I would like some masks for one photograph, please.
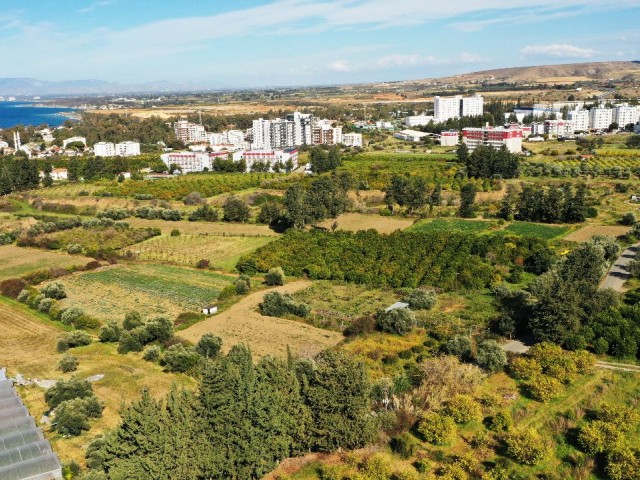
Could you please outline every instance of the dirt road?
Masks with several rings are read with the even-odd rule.
[[[283,286],[250,294],[224,312],[213,316],[178,333],[178,335],[195,343],[206,333],[212,333],[219,336],[223,339],[223,348],[226,352],[234,345],[242,343],[249,345],[255,357],[261,357],[269,354],[282,357],[286,355],[288,345],[294,354],[315,354],[340,342],[344,337],[339,333],[317,328],[301,322],[272,317],[262,316],[257,310],[259,304],[262,300],[265,293],[272,291],[291,294],[309,287],[312,283],[308,281],[298,281]]]
[[[637,252],[640,248],[640,243],[637,243],[624,250],[621,255],[614,263],[600,284],[600,289],[612,289],[618,292],[624,292],[624,284],[630,277],[627,267],[636,257]]]

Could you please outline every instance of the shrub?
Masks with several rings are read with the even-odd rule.
[[[146,331],[147,337],[146,343],[156,341],[165,342],[173,337],[174,331],[173,322],[169,318],[163,317],[157,317],[147,323],[144,327]]]
[[[99,338],[100,342],[118,342],[122,333],[122,329],[118,323],[114,321],[109,321],[106,325],[102,327],[99,334]]]
[[[629,212],[623,215],[620,222],[623,225],[628,226],[632,226],[636,224],[637,223],[637,219],[634,213]]]
[[[378,329],[384,332],[400,335],[405,335],[415,328],[417,323],[416,320],[415,315],[410,309],[395,309],[390,311],[378,314],[376,321],[376,325]]]
[[[596,364],[596,357],[592,354],[584,350],[580,350],[572,353],[572,358],[576,368],[577,373],[582,374],[582,375],[591,373],[594,371]]]
[[[507,363],[506,353],[502,349],[498,343],[493,340],[487,340],[480,343],[477,348],[476,361],[480,367],[491,373],[494,373],[502,370]]]
[[[376,319],[370,315],[360,317],[356,318],[351,324],[346,327],[344,331],[344,335],[348,337],[360,335],[370,333],[374,331],[376,327]]]
[[[53,282],[46,285],[41,289],[41,293],[48,298],[59,300],[66,298],[66,295],[63,284],[59,282]]]
[[[243,275],[245,274],[238,276],[238,280],[244,281],[247,285],[250,290],[251,288],[251,278],[247,275]]]
[[[236,293],[239,295],[244,295],[248,293],[249,291],[249,287],[245,281],[243,280],[237,280],[235,283]]]
[[[179,229],[173,229],[170,234],[171,237],[177,237],[181,235],[181,233]]]
[[[204,198],[202,196],[199,192],[194,191],[186,195],[183,199],[183,203],[190,206],[195,205],[199,205],[203,203],[204,202]]]
[[[50,311],[55,302],[56,301],[50,298],[44,298],[40,300],[41,301],[37,304],[37,308],[40,312],[47,313]]]
[[[517,432],[507,435],[505,442],[507,455],[519,463],[526,465],[536,465],[548,457],[550,453],[548,447],[541,436],[534,429],[530,429]]]
[[[247,222],[250,217],[250,211],[248,206],[242,200],[234,196],[230,196],[225,202],[223,206],[223,221],[230,222]]]
[[[167,371],[172,372],[182,372],[182,373],[194,371],[197,366],[203,358],[191,347],[186,347],[181,344],[176,344],[168,348],[165,352],[162,358],[161,364],[165,366]]]
[[[202,356],[206,358],[212,358],[217,357],[221,350],[223,342],[221,338],[209,333],[202,335],[195,348],[196,352]]]
[[[577,436],[578,443],[583,451],[592,455],[603,453],[622,444],[623,436],[623,432],[614,424],[599,420],[594,420],[582,426]]]
[[[66,310],[62,314],[60,318],[61,322],[67,325],[74,325],[77,320],[81,318],[84,314],[84,312],[81,308],[76,306],[72,306]]]
[[[265,276],[265,283],[270,286],[284,285],[285,281],[285,275],[283,269],[280,267],[275,267],[270,269]]]
[[[296,302],[290,294],[282,294],[278,292],[268,292],[263,296],[263,301],[259,306],[261,314],[266,316],[281,317],[288,314],[298,316],[305,319],[310,313],[310,308],[308,304],[301,302]]]
[[[515,357],[510,361],[508,370],[510,375],[517,380],[530,380],[542,374],[542,367],[536,360],[523,357]]]
[[[405,300],[409,304],[411,309],[418,310],[430,310],[435,304],[437,300],[437,296],[435,291],[431,290],[419,289],[413,289]]]
[[[144,351],[143,355],[143,359],[147,361],[155,362],[160,360],[162,352],[160,347],[157,345],[152,345],[147,348]]]
[[[75,328],[84,330],[89,329],[95,329],[101,325],[99,320],[95,318],[86,315],[81,315],[74,323]]]
[[[19,296],[22,291],[27,287],[27,283],[23,279],[17,278],[13,278],[5,280],[0,283],[0,293],[4,296],[15,299]]]
[[[552,377],[542,375],[534,378],[529,381],[524,385],[527,393],[530,397],[541,402],[545,402],[558,396],[562,390],[562,385],[560,381]]]
[[[196,268],[201,269],[208,269],[210,266],[210,261],[207,259],[201,259],[196,262]]]
[[[456,423],[461,424],[467,423],[479,419],[482,412],[479,404],[473,400],[473,398],[467,395],[457,395],[447,402],[446,403],[443,412],[446,415],[452,418]]]
[[[31,296],[32,290],[29,288],[25,288],[18,294],[17,299],[18,301],[22,303],[26,303],[28,301],[30,294]]]
[[[457,335],[453,337],[444,345],[444,349],[447,354],[455,356],[462,360],[469,360],[472,355],[472,345],[471,341],[469,337]]]
[[[72,372],[76,370],[79,364],[77,357],[66,353],[58,363],[58,370],[62,371],[63,373],[67,373]]]
[[[388,480],[392,474],[390,463],[389,461],[379,454],[375,454],[364,461],[360,469],[361,471],[368,480]]]
[[[91,343],[91,338],[86,332],[77,330],[60,335],[57,344],[57,350],[60,352],[64,352],[72,348],[88,345]]]
[[[487,419],[487,426],[490,430],[498,432],[502,432],[509,431],[513,425],[513,421],[512,417],[508,411],[499,411],[492,416]]]
[[[117,351],[120,354],[125,354],[131,352],[138,352],[143,350],[143,344],[138,337],[131,332],[126,330],[122,332],[120,337],[118,346]]]
[[[423,416],[419,422],[417,429],[424,440],[435,445],[447,445],[452,441],[456,434],[457,429],[454,420],[450,417],[435,413],[428,413]]]
[[[418,443],[414,437],[410,433],[405,432],[392,438],[390,442],[390,447],[393,452],[402,458],[406,459],[410,458],[414,455],[418,445]]]
[[[135,311],[131,311],[126,314],[122,326],[125,330],[130,331],[143,325],[144,323],[141,316],[139,312]]]
[[[82,398],[76,398],[64,401],[56,408],[55,419],[52,429],[63,435],[75,436],[80,435],[82,431],[89,430],[88,418],[101,418],[104,406],[100,400],[94,395]]]
[[[189,221],[198,221],[217,222],[219,219],[219,215],[217,210],[208,205],[203,205],[191,213],[188,218]]]
[[[628,448],[615,449],[607,454],[605,471],[608,477],[612,480],[637,480],[640,476],[640,450]]]
[[[420,476],[415,469],[409,467],[397,471],[392,474],[391,480],[420,480]]]
[[[70,244],[68,245],[67,246],[67,253],[73,255],[78,255],[83,253],[83,249],[82,245],[78,244]]]
[[[600,405],[596,413],[598,419],[612,424],[621,430],[624,431],[631,429],[638,420],[638,413],[632,408],[622,405],[616,405],[605,402]]]
[[[84,270],[91,271],[89,270],[94,270],[101,267],[102,265],[97,261],[93,261],[89,262],[85,265]]]
[[[91,384],[85,380],[81,380],[73,377],[67,381],[61,380],[57,381],[55,385],[45,391],[45,400],[48,406],[53,409],[65,401],[77,398],[85,398],[93,396],[93,390]]]

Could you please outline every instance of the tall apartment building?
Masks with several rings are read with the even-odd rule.
[[[479,94],[471,97],[464,97],[460,96],[450,97],[444,97],[436,96],[434,100],[434,122],[441,123],[453,118],[458,118],[462,116],[481,116],[483,112],[484,99]]]
[[[362,147],[363,145],[362,134],[358,133],[343,133],[342,138],[342,143],[347,146],[356,147]]]
[[[329,125],[324,124],[314,125],[312,132],[313,132],[313,144],[335,145],[343,142],[342,127],[333,127]]]
[[[205,130],[204,126],[189,122],[186,120],[181,120],[174,123],[174,130],[176,137],[184,143],[198,143],[202,142],[207,143],[209,142],[209,135]]]
[[[592,108],[589,112],[589,128],[593,129],[597,129],[601,130],[608,129],[613,121],[613,109],[607,108],[603,108],[600,107],[596,108]]]
[[[468,146],[469,150],[473,150],[480,145],[489,146],[498,149],[504,145],[511,153],[522,153],[522,139],[523,137],[522,130],[518,128],[492,127],[487,126],[482,128],[467,128],[463,129],[463,142]]]
[[[566,137],[573,136],[575,131],[575,123],[571,120],[546,120],[544,123],[544,132],[549,138]]]
[[[202,172],[205,168],[208,170],[212,170],[214,162],[216,158],[227,159],[229,155],[225,152],[208,153],[206,152],[173,152],[161,155],[161,159],[168,168],[172,165],[177,165],[181,170],[183,174],[195,172]]]
[[[579,131],[583,132],[589,130],[589,110],[573,110],[568,112],[568,119],[572,121],[574,124],[575,131]]]
[[[115,147],[114,143],[108,142],[99,142],[94,145],[94,155],[102,157],[115,157]]]
[[[115,144],[111,142],[99,142],[94,145],[94,153],[96,156],[107,157],[120,157],[137,156],[141,154],[140,149],[140,143],[129,141],[119,143]]]
[[[259,163],[265,163],[269,165],[269,170],[273,172],[273,168],[277,162],[285,166],[289,161],[293,169],[297,169],[298,164],[299,153],[297,149],[287,149],[283,150],[275,149],[270,149],[266,150],[258,150],[242,151],[234,153],[232,158],[236,162],[244,160],[246,164],[246,171],[250,172],[254,164]]]
[[[305,145],[312,145],[313,141],[312,136],[312,131],[314,119],[313,114],[303,114],[299,112],[295,112],[286,116],[286,120],[294,123],[294,143],[296,146]]]
[[[640,114],[640,110],[635,106],[623,105],[618,105],[613,110],[613,122],[618,123],[620,129],[624,129],[625,126],[629,124],[635,124],[639,119]]]

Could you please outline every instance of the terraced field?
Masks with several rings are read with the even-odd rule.
[[[74,256],[63,253],[56,253],[44,250],[18,247],[13,245],[0,246],[0,281],[10,278],[22,276],[35,271],[47,268],[66,268],[74,266],[83,266],[94,259],[81,256]]]

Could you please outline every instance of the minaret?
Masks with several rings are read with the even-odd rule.
[[[18,152],[21,146],[21,144],[20,135],[18,131],[14,131],[14,143],[15,151]]]

